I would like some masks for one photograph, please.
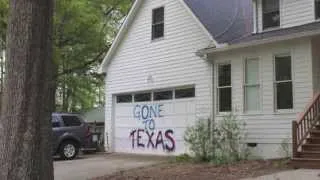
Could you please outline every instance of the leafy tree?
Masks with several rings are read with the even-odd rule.
[[[52,75],[51,85],[52,92],[50,103],[52,107],[59,111],[84,111],[92,108],[97,105],[104,105],[103,76],[96,74],[97,68],[101,62],[103,57],[110,47],[112,39],[114,38],[122,20],[123,20],[131,5],[132,0],[57,0],[54,15],[54,25],[53,38],[54,54],[53,53],[54,63],[51,67]],[[6,25],[7,7],[6,5],[8,0],[0,0],[0,36],[5,40],[5,33],[1,29],[5,29]],[[1,28],[1,24],[3,24],[3,28]]]
[[[59,0],[56,5],[55,24],[54,44],[55,50],[55,61],[57,65],[57,109],[61,111],[85,111],[99,104],[103,105],[103,77],[96,73],[97,66],[101,63],[103,56],[108,50],[117,30],[119,26],[119,22],[124,18],[131,4],[131,0],[73,0],[67,1]]]
[[[4,50],[5,45],[6,31],[7,27],[8,11],[8,0],[0,0],[0,53],[3,48]]]

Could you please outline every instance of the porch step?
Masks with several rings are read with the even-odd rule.
[[[318,124],[314,126],[314,129],[319,130],[320,130],[320,125]]]
[[[311,138],[307,138],[307,143],[312,144],[320,144],[320,137],[309,137]]]
[[[320,137],[320,130],[314,129],[313,128],[310,132],[310,136],[313,137]]]
[[[320,157],[319,159],[309,158],[292,158],[292,164],[294,168],[298,168],[315,169],[320,169]]]
[[[318,151],[303,151],[299,153],[299,158],[303,158],[314,159],[320,159],[320,152]]]
[[[320,152],[320,144],[306,144],[302,145],[302,151],[315,151]]]

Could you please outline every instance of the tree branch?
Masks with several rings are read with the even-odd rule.
[[[57,77],[68,74],[75,72],[75,71],[84,69],[89,66],[99,61],[101,57],[102,56],[108,51],[109,47],[110,46],[105,46],[105,47],[101,49],[101,50],[92,60],[85,62],[85,63],[78,66],[73,67],[69,69],[66,69],[56,75],[56,77]]]

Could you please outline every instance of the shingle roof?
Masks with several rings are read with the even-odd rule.
[[[250,35],[253,29],[253,21],[252,14],[253,16],[252,0],[184,0],[187,5],[211,34],[216,41],[220,43],[229,43]]]
[[[291,35],[303,32],[307,33],[309,31],[320,29],[320,22],[318,21],[316,22],[315,22],[298,26],[296,26],[288,28],[284,28],[276,30],[268,31],[260,33],[250,35],[236,40],[230,42],[230,44],[246,43],[247,42],[259,40],[269,39],[269,38],[285,36]]]

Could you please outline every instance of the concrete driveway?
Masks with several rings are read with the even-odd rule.
[[[66,161],[56,160],[54,163],[54,170],[55,180],[85,180],[90,178],[102,176],[107,174],[111,174],[117,172],[130,169],[150,166],[158,163],[165,162],[168,158],[149,156],[144,156],[121,154],[98,154],[94,155],[86,155],[79,158],[75,160],[70,161]]]
[[[320,171],[318,170],[299,169],[297,170],[293,170],[281,172],[269,175],[259,177],[255,178],[243,179],[241,180],[320,180],[320,175],[319,177]]]

